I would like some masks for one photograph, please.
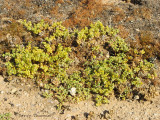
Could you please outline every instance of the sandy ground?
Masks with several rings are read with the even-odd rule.
[[[160,92],[158,92],[156,97],[149,101],[138,101],[138,98],[135,98],[135,100],[125,100],[127,101],[118,100],[115,98],[111,99],[109,104],[104,105],[97,107],[95,106],[93,101],[89,100],[80,102],[76,104],[69,104],[68,102],[67,106],[65,110],[57,111],[55,107],[58,102],[57,101],[50,98],[49,99],[41,97],[41,92],[36,88],[32,86],[21,83],[18,88],[17,85],[14,81],[9,82],[5,82],[3,77],[1,75],[0,77],[0,113],[11,113],[11,118],[14,120],[72,120],[86,120],[84,119],[91,120],[101,120],[105,119],[112,120],[159,120],[160,118],[160,101],[159,103],[160,97]]]
[[[7,77],[0,74],[0,114],[5,113],[11,113],[11,119],[16,120],[99,120],[103,119],[110,120],[160,120],[160,87],[157,87],[156,97],[147,101],[143,101],[139,100],[139,96],[135,96],[134,100],[125,100],[127,101],[118,100],[113,97],[108,104],[97,107],[95,106],[93,101],[89,100],[80,102],[75,104],[66,103],[66,109],[59,111],[57,111],[55,106],[57,105],[58,101],[54,100],[51,98],[43,98],[41,95],[42,93],[36,85],[25,82],[21,82],[17,78],[13,78],[12,77],[10,81]],[[123,0],[115,0],[111,2],[107,0],[102,0],[103,4],[107,4],[106,8],[99,17],[95,18],[91,18],[94,22],[96,19],[101,20],[104,24],[113,26],[119,28],[122,33],[121,36],[127,40],[135,40],[137,35],[141,34],[141,31],[146,32],[152,32],[154,38],[158,43],[160,40],[160,0]],[[54,13],[56,12],[50,9],[56,7],[55,4],[55,0],[51,1],[42,1],[38,0],[34,2],[31,0],[21,1],[17,0],[0,0],[0,27],[1,29],[5,27],[7,23],[8,19],[25,19],[33,21],[37,21],[43,18],[49,18],[54,21],[59,20],[64,20],[69,19],[69,15],[71,15],[73,8],[76,8],[77,4],[77,0],[71,0],[71,3],[67,3],[59,2],[62,0],[58,0],[58,7],[59,13]],[[0,42],[3,41],[1,37],[0,38]],[[159,71],[156,72],[160,75]],[[160,65],[158,62],[158,68]],[[7,20],[3,18],[8,18]],[[66,24],[72,24],[72,20],[71,23]],[[17,1],[19,4],[17,5]],[[54,4],[50,4],[53,2]],[[63,14],[60,13],[63,12]]]

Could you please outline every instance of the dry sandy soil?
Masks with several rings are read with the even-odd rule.
[[[139,102],[136,97],[135,100],[128,100],[126,101],[118,100],[115,98],[111,99],[109,104],[103,105],[99,107],[95,106],[93,101],[89,100],[81,102],[77,104],[71,104],[67,103],[68,108],[67,106],[64,110],[58,111],[57,111],[55,107],[58,102],[55,100],[41,97],[41,92],[37,89],[32,86],[22,83],[18,85],[13,81],[9,83],[4,81],[2,76],[0,76],[0,86],[1,84],[0,91],[1,91],[0,96],[0,113],[8,113],[8,112],[12,114],[11,117],[14,120],[72,120],[106,120],[158,120],[160,119],[160,96],[158,92],[157,94],[158,96],[149,101],[141,101]]]
[[[102,3],[95,5],[92,4],[90,5],[86,3],[80,4],[78,0],[0,0],[0,29],[6,28],[9,23],[14,20],[25,19],[30,20],[33,22],[39,21],[41,19],[45,19],[49,21],[57,21],[61,20],[65,26],[78,27],[83,27],[93,21],[100,20],[106,25],[112,26],[120,29],[121,36],[127,40],[137,40],[139,35],[140,36],[146,33],[152,39],[159,44],[160,40],[160,1],[158,0],[102,0]],[[77,104],[66,103],[66,108],[60,111],[57,111],[55,106],[59,102],[50,98],[43,98],[42,93],[36,85],[28,83],[23,80],[23,82],[17,78],[11,78],[4,75],[2,69],[0,72],[0,114],[7,113],[11,113],[11,119],[16,120],[83,120],[99,120],[103,119],[114,120],[160,120],[160,86],[157,86],[157,90],[155,98],[145,101],[139,100],[139,96],[134,96],[134,100],[129,100],[123,101],[113,97],[108,104],[97,107],[94,104],[91,100],[83,101]],[[158,59],[154,61],[157,67],[157,74],[159,75],[160,64]],[[3,38],[4,37],[0,36],[0,43],[3,42]],[[158,79],[160,83],[160,79],[158,75]],[[1,49],[4,49],[1,44]],[[0,54],[4,53],[1,50]],[[87,5],[86,9],[84,6]]]

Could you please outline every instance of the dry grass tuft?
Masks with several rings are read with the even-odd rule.
[[[70,14],[70,18],[66,20],[65,20],[63,24],[67,27],[75,27],[75,26],[79,27],[83,27],[89,25],[91,23],[91,19],[97,18],[96,17],[100,14],[101,14],[104,9],[103,5],[102,4],[99,0],[83,0],[78,3],[78,7],[74,9],[72,13]]]

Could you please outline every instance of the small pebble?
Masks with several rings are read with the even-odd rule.
[[[111,116],[107,113],[105,113],[104,116],[105,119],[110,120],[111,120]]]
[[[14,104],[12,103],[8,103],[12,106],[10,107],[14,107]]]
[[[156,90],[155,95],[158,96],[159,94],[158,90],[157,92]]]
[[[106,120],[110,119],[110,116],[107,111],[106,113],[105,111],[104,115],[104,119],[108,119]]]
[[[71,116],[72,115],[68,114],[67,113],[66,118],[65,120],[71,120]]]
[[[24,94],[27,98],[29,95],[27,92],[24,92]]]
[[[22,105],[20,104],[16,104],[16,107],[20,107]]]
[[[0,94],[4,94],[4,91],[0,91]]]
[[[70,94],[73,96],[77,95],[76,94],[76,88],[74,87],[72,87],[70,91],[69,89]]]
[[[49,90],[44,90],[45,93],[49,93]]]
[[[138,32],[140,32],[140,30],[138,29],[134,29]]]
[[[13,88],[10,93],[13,94],[17,91],[17,88]]]
[[[4,98],[4,101],[7,101],[7,98]]]
[[[44,85],[41,81],[39,85],[41,86],[39,87],[41,87],[45,86]]]
[[[53,100],[47,100],[47,102],[52,103],[54,103]]]
[[[138,100],[139,98],[138,94],[137,96],[136,94],[134,97],[135,100]]]

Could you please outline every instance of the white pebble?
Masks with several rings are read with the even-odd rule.
[[[0,91],[0,94],[4,94],[4,91]]]
[[[74,87],[72,87],[70,91],[69,89],[70,94],[73,96],[77,95],[76,94],[76,88]]]

